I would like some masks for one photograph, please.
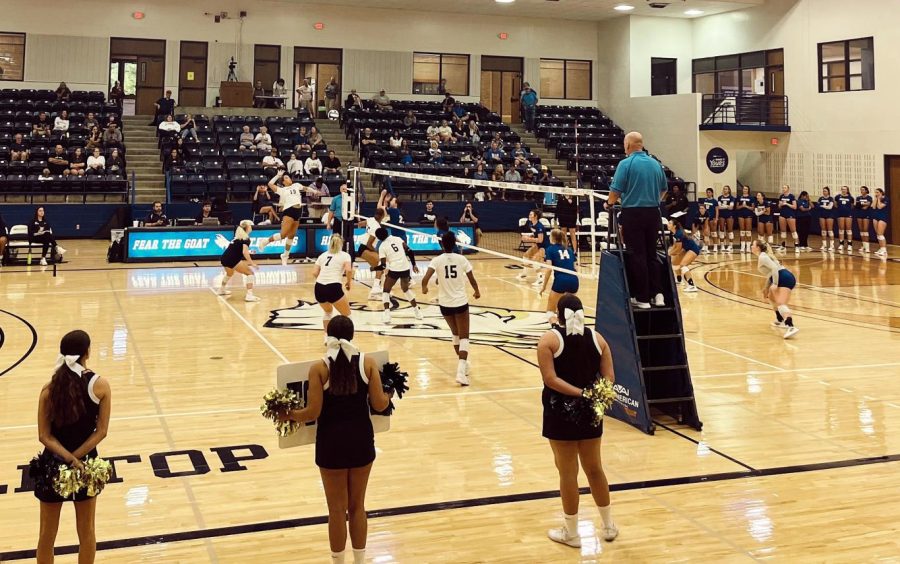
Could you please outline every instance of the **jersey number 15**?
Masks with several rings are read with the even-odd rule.
[[[457,265],[445,265],[445,278],[449,279],[453,279],[457,278]]]

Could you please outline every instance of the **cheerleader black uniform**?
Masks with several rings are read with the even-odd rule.
[[[249,247],[250,243],[250,239],[234,239],[225,250],[221,258],[220,263],[225,267],[233,269],[244,259],[243,254],[244,246]]]
[[[363,467],[373,462],[375,458],[374,432],[370,416],[370,408],[368,398],[368,379],[365,374],[364,363],[364,354],[360,353],[351,359],[351,364],[358,362],[358,373],[356,377],[357,389],[355,393],[346,395],[333,395],[330,390],[330,380],[325,384],[322,410],[317,421],[317,426],[315,462],[320,468],[331,469],[343,469]],[[326,365],[331,362],[326,358]]]
[[[576,198],[571,198],[571,202],[567,196],[562,196],[558,198],[556,208],[556,217],[560,228],[578,228],[578,204]]]
[[[554,368],[558,377],[577,388],[582,389],[592,385],[599,376],[598,370],[601,352],[591,329],[585,326],[583,335],[573,335],[572,339],[583,340],[582,352],[578,353],[565,345],[565,327],[555,326],[550,330],[555,333],[559,341],[559,348],[554,356]],[[602,437],[603,425],[596,427],[589,425],[578,425],[569,421],[554,404],[554,395],[556,400],[566,400],[573,397],[558,392],[545,385],[542,393],[543,415],[543,437],[552,440],[568,441],[587,440]]]
[[[93,388],[99,376],[90,371],[85,371],[80,378],[81,384],[80,389],[85,410],[77,421],[61,426],[56,423],[51,423],[51,433],[66,450],[74,452],[94,433],[99,413],[99,399],[94,396]],[[84,501],[89,499],[85,489],[71,497],[65,499],[59,496],[48,483],[46,490],[36,487],[34,493],[35,497],[45,503],[61,503],[67,501]],[[45,448],[44,454],[49,455],[59,464],[66,464],[49,450]],[[98,456],[97,448],[93,448],[86,456],[93,458]]]

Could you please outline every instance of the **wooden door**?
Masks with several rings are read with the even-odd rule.
[[[787,125],[787,106],[782,97],[784,94],[784,67],[771,67],[767,69],[768,76],[767,78],[768,94],[770,95],[769,104],[769,114],[768,125]]]
[[[280,77],[280,46],[276,45],[255,45],[254,56],[254,83],[258,81],[262,82],[262,87],[270,94],[274,83]]]
[[[510,72],[504,72],[504,89],[506,90],[508,82],[508,94],[510,102],[509,114],[509,123],[521,123],[520,108],[520,95],[522,88],[522,81],[520,73]]]
[[[887,241],[891,244],[900,244],[900,156],[892,155],[885,155],[885,192],[889,200],[890,212],[886,235]]]
[[[500,75],[500,71],[481,71],[481,89],[480,102],[492,112],[501,113],[501,96]]]
[[[180,106],[206,106],[207,72],[207,54],[208,44],[204,42],[182,41],[181,45],[179,75],[179,87],[177,99]]]
[[[135,112],[139,115],[151,115],[155,113],[154,103],[163,96],[165,64],[164,58],[157,57],[139,56],[137,62],[136,108]]]

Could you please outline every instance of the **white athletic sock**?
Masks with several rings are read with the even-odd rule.
[[[774,235],[769,235],[767,239],[767,240],[769,244],[773,244],[774,239],[773,236]]]
[[[354,564],[365,564],[365,555],[366,549],[364,548],[362,549],[353,549]]]
[[[465,373],[467,360],[461,359],[458,360],[458,365],[457,372],[460,373]]]
[[[578,534],[578,517],[577,513],[573,515],[564,514],[564,521],[565,527],[570,537]]]
[[[614,523],[611,516],[611,505],[604,506],[606,507],[598,506],[598,507],[603,523],[605,527],[613,527]]]

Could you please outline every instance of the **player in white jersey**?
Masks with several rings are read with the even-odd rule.
[[[470,263],[465,257],[453,251],[456,247],[456,236],[452,231],[442,235],[441,244],[444,253],[431,260],[430,264],[422,281],[422,293],[427,295],[429,279],[436,274],[438,281],[438,301],[441,312],[451,331],[453,345],[458,357],[456,381],[463,386],[468,386],[470,368],[468,359],[469,345],[469,306],[466,288],[466,277],[474,290],[473,299],[480,299],[480,292]]]
[[[269,237],[259,245],[260,252],[269,244],[283,239],[285,247],[281,257],[282,264],[286,266],[295,240],[303,205],[302,198],[305,188],[298,184],[294,185],[290,177],[285,175],[285,171],[281,169],[268,183],[268,188],[280,197],[278,204],[282,209],[283,214],[280,232]]]
[[[369,300],[380,299],[382,292],[382,279],[383,271],[373,270],[380,262],[376,246],[376,238],[375,233],[381,226],[381,222],[386,218],[386,210],[382,207],[377,207],[374,217],[369,217],[361,220],[357,223],[357,227],[362,227],[366,229],[365,240],[360,245],[357,251],[357,255],[367,262],[371,268],[375,273],[375,278],[369,294]]]
[[[350,317],[351,311],[347,297],[342,288],[342,279],[347,278],[343,286],[348,293],[351,289],[353,277],[352,268],[352,259],[348,253],[342,250],[343,240],[340,235],[334,234],[330,240],[328,250],[319,256],[313,268],[313,273],[315,277],[314,295],[317,302],[323,310],[323,327],[327,335],[328,325],[336,310],[345,317]]]
[[[384,323],[391,323],[391,309],[390,292],[399,279],[402,292],[412,305],[416,319],[422,319],[422,313],[416,301],[414,292],[409,289],[411,276],[411,272],[419,273],[413,252],[401,238],[390,235],[386,228],[381,227],[376,230],[376,237],[380,242],[378,254],[381,263],[375,267],[376,271],[386,271],[382,295],[384,307],[382,318]]]

